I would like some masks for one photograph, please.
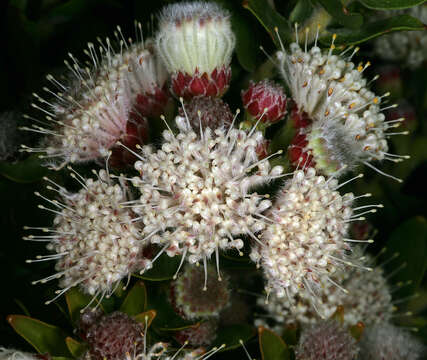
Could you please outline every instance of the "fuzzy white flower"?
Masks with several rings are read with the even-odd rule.
[[[172,4],[164,8],[160,16],[159,29],[156,39],[157,48],[163,59],[166,66],[172,77],[172,88],[177,95],[185,97],[201,95],[210,96],[220,96],[227,90],[231,75],[230,62],[235,43],[235,37],[231,29],[230,16],[228,12],[216,3],[210,2],[195,1]]]
[[[332,274],[340,267],[348,263],[345,252],[350,248],[345,238],[352,215],[351,205],[354,197],[351,193],[341,195],[337,190],[340,186],[335,178],[326,179],[322,176],[318,176],[313,168],[309,168],[306,172],[299,170],[295,171],[292,179],[288,180],[278,194],[273,206],[265,215],[271,220],[261,235],[262,244],[257,243],[252,247],[251,259],[261,265],[267,282],[266,292],[274,291],[279,298],[286,296],[290,298],[295,294],[305,291],[312,295],[321,276],[325,274]]]
[[[33,360],[37,359],[37,355],[19,351],[20,350],[9,349],[5,349],[7,348],[0,347],[0,360]]]
[[[399,64],[404,64],[410,68],[414,69],[421,66],[423,62],[427,59],[427,34],[425,30],[421,31],[400,31],[387,34],[376,39],[374,43],[374,51],[382,59],[399,62]],[[427,21],[427,5],[422,4],[406,10],[400,10],[388,11],[381,13],[382,17],[387,17],[408,14],[418,19],[425,24]]]
[[[250,133],[230,127],[229,129],[219,128],[213,131],[208,127],[198,135],[193,130],[188,119],[177,117],[176,122],[179,132],[176,136],[170,131],[163,131],[164,142],[158,151],[147,145],[142,148],[141,161],[135,162],[135,168],[141,175],[132,179],[134,186],[140,190],[141,197],[134,207],[134,211],[140,214],[144,226],[143,231],[145,238],[151,238],[151,242],[162,245],[169,256],[181,255],[191,263],[203,262],[206,270],[206,262],[215,252],[218,268],[218,250],[241,249],[244,244],[240,236],[247,235],[254,238],[256,233],[264,229],[265,221],[262,217],[262,212],[271,206],[271,202],[252,190],[257,186],[263,185],[281,174],[282,170],[280,166],[270,169],[269,162],[265,159],[259,161],[255,150],[263,138],[262,133],[251,131]]]
[[[118,140],[126,138],[129,124],[148,126],[142,116],[129,116],[139,96],[155,95],[163,86],[167,78],[167,73],[154,51],[154,47],[150,40],[146,42],[126,42],[119,28],[116,35],[120,50],[116,52],[109,38],[104,42],[100,40],[100,52],[95,51],[95,44],[89,43],[86,52],[89,63],[94,65],[90,69],[77,60],[73,55],[69,54],[72,62],[64,61],[69,69],[70,82],[63,82],[50,75],[46,76],[55,89],[43,88],[52,99],[48,101],[34,93],[37,102],[31,105],[46,115],[48,127],[41,127],[35,124],[31,127],[24,127],[25,130],[46,134],[47,138],[39,148],[22,147],[24,151],[45,153],[44,157],[62,161],[62,165],[66,163],[84,162],[107,156]]]
[[[296,113],[310,120],[310,125],[300,130],[304,138],[299,137],[300,142],[295,144],[298,153],[309,153],[314,159],[316,168],[325,175],[329,175],[348,170],[361,163],[376,169],[370,162],[374,160],[390,159],[395,162],[399,156],[387,153],[388,149],[386,137],[391,134],[385,133],[388,128],[396,126],[395,122],[387,123],[380,107],[381,99],[369,90],[367,80],[363,77],[363,72],[369,64],[356,66],[350,61],[352,56],[344,57],[344,52],[339,55],[332,55],[335,46],[333,42],[329,51],[323,51],[315,45],[307,51],[307,45],[304,50],[296,43],[291,43],[289,53],[284,49],[277,54],[280,63],[279,69],[290,90],[297,109]],[[301,155],[297,155],[297,162]]]
[[[43,231],[47,235],[29,236],[25,239],[37,241],[49,241],[47,248],[55,253],[52,255],[38,256],[36,260],[28,260],[28,262],[55,260],[57,273],[33,283],[44,282],[55,279],[60,279],[60,286],[63,290],[58,290],[55,299],[72,287],[78,285],[95,299],[97,295],[110,296],[122,279],[129,276],[133,271],[150,268],[151,262],[143,257],[140,228],[134,220],[134,214],[127,208],[120,205],[127,201],[126,190],[117,184],[113,184],[105,171],[101,169],[96,180],[83,178],[76,173],[71,173],[72,177],[79,181],[83,188],[76,193],[71,193],[62,187],[49,180],[55,187],[47,187],[58,192],[62,198],[62,202],[48,199],[38,193],[35,193],[50,203],[56,209],[49,209],[40,204],[39,207],[50,211],[56,214],[52,228],[35,228]]]
[[[168,344],[166,343],[158,342],[142,352],[136,352],[132,354],[128,353],[125,360],[202,360],[207,359],[225,347],[225,345],[221,345],[220,347],[215,347],[206,352],[203,348],[196,349],[191,351],[182,351],[187,344],[186,342],[182,347],[172,354],[168,350]]]
[[[395,310],[392,300],[391,289],[381,267],[366,267],[373,265],[373,258],[366,253],[363,264],[357,264],[361,251],[356,247],[352,258],[356,264],[352,269],[340,269],[329,279],[325,276],[321,277],[316,288],[316,296],[314,304],[312,295],[306,292],[301,292],[291,298],[279,298],[272,294],[267,305],[259,298],[258,305],[265,309],[272,321],[268,324],[260,318],[255,324],[274,327],[279,333],[287,325],[295,324],[304,325],[318,323],[319,315],[325,318],[330,318],[336,311],[338,306],[342,306],[344,310],[344,324],[348,326],[354,325],[361,321],[368,326],[389,321],[392,317]]]
[[[415,337],[407,331],[387,323],[383,323],[366,329],[360,343],[361,355],[364,360],[421,360],[426,353],[426,347]]]

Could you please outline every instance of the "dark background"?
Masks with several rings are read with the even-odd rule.
[[[140,20],[148,30],[152,23],[151,14],[157,14],[162,5],[169,1],[105,0],[38,0],[6,1],[0,2],[0,113],[15,110],[19,125],[25,123],[19,114],[32,113],[30,106],[32,92],[39,92],[46,83],[45,76],[48,72],[60,73],[64,71],[63,62],[69,51],[79,58],[88,41],[95,41],[96,37],[111,37],[116,25],[120,25],[127,36],[134,36],[133,23],[134,19]],[[5,319],[7,314],[30,314],[47,322],[65,326],[65,318],[54,303],[46,307],[43,303],[47,298],[48,286],[32,286],[30,282],[53,272],[52,263],[26,264],[25,260],[46,252],[44,246],[22,240],[24,225],[40,226],[49,225],[51,217],[37,209],[38,200],[32,193],[45,187],[40,179],[44,172],[37,169],[17,179],[1,167],[0,172],[1,235],[0,248],[0,313],[0,339],[3,346],[31,350],[30,346],[14,332]],[[370,219],[377,231],[376,243],[370,250],[374,252],[381,248],[401,223],[415,216],[422,217],[427,216],[427,130],[425,121],[427,74],[424,67],[414,72],[402,70],[401,75],[404,80],[404,94],[415,110],[416,114],[415,120],[410,126],[412,133],[404,139],[393,139],[393,146],[399,154],[403,150],[411,154],[412,159],[403,164],[385,164],[381,169],[404,178],[405,182],[402,186],[367,169],[365,178],[351,188],[355,193],[374,192],[374,203],[384,203],[385,208]],[[261,44],[268,50],[273,49],[273,45],[263,28],[249,12],[241,7],[239,1],[230,1],[229,5],[253,30],[252,42],[257,46]],[[235,57],[233,61],[233,80],[230,91],[226,97],[234,108],[240,106],[239,93],[240,85],[247,81],[248,74]],[[7,163],[14,164],[24,161],[26,156],[15,151],[8,156]],[[21,132],[17,135],[16,146],[21,142],[34,143],[37,139]],[[251,60],[255,66],[266,60],[263,54],[257,51]],[[371,54],[370,44],[365,44],[359,57]],[[379,60],[375,60],[369,75],[375,74]],[[424,314],[427,303],[425,299],[419,313]],[[0,136],[3,128],[3,119],[0,114]],[[244,42],[249,39],[237,39]]]

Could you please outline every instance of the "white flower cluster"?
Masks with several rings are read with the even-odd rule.
[[[41,256],[28,262],[48,260],[57,260],[56,267],[57,273],[37,282],[44,282],[61,277],[60,286],[64,289],[59,292],[58,297],[72,287],[79,285],[87,294],[94,295],[110,296],[123,277],[129,277],[132,272],[145,269],[151,267],[151,261],[144,258],[142,254],[141,228],[133,221],[133,213],[120,205],[127,200],[125,190],[117,184],[112,184],[105,171],[101,170],[98,175],[98,180],[78,178],[77,174],[71,173],[84,187],[77,193],[71,193],[57,185],[56,191],[60,193],[63,203],[42,197],[59,210],[48,209],[41,205],[39,207],[53,212],[57,214],[54,220],[54,226],[50,229],[42,229],[50,235],[42,236],[28,236],[30,240],[42,240],[51,239],[48,248],[56,254]]]
[[[374,50],[377,55],[384,59],[399,62],[399,64],[404,64],[410,68],[414,69],[420,67],[427,58],[427,34],[425,30],[423,31],[408,31],[394,32],[383,36],[376,39],[374,43]],[[427,23],[427,4],[421,4],[421,5],[413,7],[407,10],[403,10],[387,11],[382,14],[386,17],[407,14],[419,19],[422,23]]]
[[[135,162],[135,168],[141,175],[132,179],[133,185],[140,190],[141,196],[133,209],[139,214],[144,225],[143,233],[146,238],[151,238],[151,242],[162,245],[170,256],[189,254],[188,259],[189,263],[205,262],[214,252],[218,260],[218,250],[241,249],[244,244],[242,239],[237,237],[247,235],[255,238],[255,234],[265,228],[265,221],[261,215],[272,203],[256,192],[251,192],[254,187],[266,184],[283,172],[281,166],[270,169],[269,161],[263,160],[259,161],[255,150],[263,139],[262,135],[257,132],[248,133],[231,127],[227,130],[221,127],[213,131],[207,127],[199,136],[194,132],[188,120],[177,116],[176,123],[179,129],[179,134],[175,135],[170,131],[163,131],[164,142],[158,151],[149,146],[142,147],[141,161]]]
[[[37,355],[24,352],[12,349],[8,349],[1,347],[0,348],[0,360],[35,360],[37,359]]]
[[[364,360],[381,360],[385,359],[390,360],[419,360],[424,359],[423,355],[426,355],[426,347],[416,338],[407,331],[387,323],[383,323],[366,329],[360,342],[361,352]]]
[[[349,60],[340,55],[333,55],[332,51],[335,47],[332,43],[330,51],[323,51],[315,45],[309,50],[303,50],[296,42],[290,45],[290,53],[279,51],[277,55],[280,62],[279,70],[290,89],[291,93],[300,113],[305,112],[312,122],[311,126],[301,130],[303,134],[307,134],[308,146],[318,168],[327,175],[352,167],[361,162],[365,163],[375,160],[382,160],[386,158],[388,148],[385,131],[390,126],[384,121],[385,117],[381,112],[380,103],[382,99],[368,89],[367,82],[362,73],[369,64],[356,66]]]
[[[316,300],[313,304],[312,294],[305,292],[301,292],[291,299],[285,298],[279,298],[273,294],[269,299],[268,305],[259,298],[258,305],[265,309],[271,319],[274,329],[281,332],[286,325],[300,325],[317,324],[319,316],[328,319],[336,312],[338,306],[342,306],[344,310],[344,324],[349,327],[361,321],[368,326],[390,321],[395,310],[393,305],[391,291],[381,267],[368,268],[358,264],[351,269],[341,269],[328,279],[326,276],[320,277],[316,292]],[[368,265],[372,264],[373,258],[365,253],[363,264]],[[353,258],[355,262],[361,253],[360,248],[355,248]],[[264,320],[258,318],[255,324],[269,326]]]
[[[95,44],[89,43],[86,53],[89,59],[89,63],[93,64],[92,69],[82,65],[79,61],[70,54],[73,63],[65,62],[70,71],[71,81],[67,84],[62,83],[51,75],[46,76],[48,80],[54,85],[55,89],[43,88],[53,99],[51,103],[35,93],[34,95],[40,104],[32,103],[33,107],[48,115],[47,120],[53,126],[46,128],[35,125],[22,129],[47,134],[48,136],[41,148],[31,148],[23,146],[24,151],[45,153],[45,157],[62,159],[62,164],[88,161],[107,156],[111,148],[116,145],[117,141],[126,135],[127,124],[131,121],[130,115],[138,95],[145,94],[154,94],[157,88],[162,88],[167,79],[168,74],[154,51],[154,47],[151,41],[133,43],[125,41],[119,27],[116,35],[121,51],[115,51],[109,39],[104,42],[100,41],[100,52],[95,51]]]
[[[207,359],[223,348],[226,346],[215,347],[208,351],[201,348],[195,350],[189,351],[182,351],[185,345],[172,354],[168,350],[168,344],[166,343],[159,342],[152,345],[148,350],[144,350],[144,352],[138,352],[134,354],[127,354],[125,360],[202,360]]]
[[[279,193],[273,207],[266,214],[271,221],[261,235],[262,244],[254,244],[250,255],[252,260],[262,265],[267,282],[267,294],[273,289],[279,298],[286,296],[290,298],[304,288],[309,294],[313,294],[320,277],[325,274],[332,274],[341,266],[347,263],[345,252],[350,247],[344,240],[352,214],[351,206],[354,194],[349,193],[342,196],[335,190],[339,187],[336,179],[318,176],[312,167],[305,171],[299,170],[294,173],[293,178],[287,181]]]

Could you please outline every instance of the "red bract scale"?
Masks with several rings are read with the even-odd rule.
[[[264,80],[257,83],[251,83],[248,89],[241,94],[243,105],[250,115],[257,119],[257,120],[261,118],[262,123],[270,124],[274,123],[282,119],[286,113],[286,107],[287,99],[282,87],[269,80]]]
[[[188,98],[195,96],[222,96],[227,89],[231,78],[231,71],[230,62],[235,43],[235,37],[231,29],[229,13],[217,4],[208,2],[199,2],[184,2],[167,6],[163,11],[160,18],[160,28],[156,40],[157,48],[171,76],[173,92],[178,96]]]
[[[117,168],[122,168],[130,164],[133,164],[137,159],[135,155],[127,149],[136,150],[136,146],[147,143],[149,138],[149,125],[146,118],[138,115],[134,112],[131,112],[129,120],[126,125],[126,132],[121,139],[121,143],[127,147],[125,149],[122,145],[118,145],[112,148],[109,160],[110,165]]]
[[[149,117],[158,117],[163,114],[164,111],[171,98],[168,91],[166,87],[161,88],[157,87],[152,94],[138,94],[136,98],[136,102],[134,106],[134,110],[137,115]]]
[[[143,350],[143,326],[125,314],[120,312],[115,312],[102,318],[99,322],[93,325],[89,330],[87,334],[87,341],[89,345],[89,351],[91,360],[121,360],[125,359],[127,352],[131,354]]]
[[[292,165],[297,167],[302,164],[303,166],[310,167],[315,167],[315,162],[309,150],[307,149],[308,141],[305,134],[302,132],[298,132],[294,137],[291,142],[291,144],[288,148],[289,159]]]
[[[205,72],[201,73],[196,69],[195,73],[190,75],[185,73],[179,72],[175,75],[172,75],[172,90],[177,96],[181,96],[185,98],[189,98],[193,96],[212,96],[219,97],[223,95],[228,88],[228,85],[231,79],[231,67],[223,67],[215,70],[209,74]]]
[[[299,111],[299,110],[296,104],[294,102],[291,109],[290,118],[294,127],[294,128],[298,129],[308,127],[312,122],[312,121],[307,113],[303,111]]]
[[[203,130],[208,127],[212,130],[222,127],[229,127],[233,120],[233,115],[228,104],[219,98],[199,96],[191,99],[184,107],[179,109],[179,114],[184,117],[186,113],[193,129],[198,132],[201,125]]]
[[[261,160],[267,157],[270,153],[269,148],[271,141],[264,139],[264,141],[259,144],[258,145],[255,150],[258,157]]]

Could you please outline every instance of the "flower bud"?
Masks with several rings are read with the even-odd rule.
[[[104,317],[90,328],[87,335],[87,340],[89,347],[90,358],[93,360],[101,360],[105,359],[114,360],[125,359],[127,353],[135,353],[143,349],[143,327],[141,325],[124,313],[119,312],[115,312]]]
[[[286,113],[286,107],[287,99],[282,87],[269,80],[264,80],[257,83],[251,83],[248,89],[241,94],[243,104],[248,113],[258,121],[261,117],[261,121],[267,125],[273,124],[283,118]]]
[[[298,345],[296,349],[296,360],[316,360],[320,359],[329,360],[354,360],[359,350],[356,344],[356,340],[343,328],[334,320],[320,322],[312,327],[307,328],[303,331]]]
[[[198,96],[191,99],[184,107],[179,109],[179,115],[183,117],[187,116],[192,127],[198,133],[201,125],[203,130],[208,127],[212,130],[225,126],[228,128],[232,122],[233,118],[233,115],[227,103],[220,99],[211,97]]]
[[[157,49],[163,59],[166,66],[172,77],[172,88],[175,94],[187,98],[198,95],[209,96],[220,96],[227,90],[231,77],[230,62],[235,43],[235,37],[231,29],[229,13],[217,4],[201,2],[186,2],[167,6],[163,11],[160,18],[160,27],[156,40]]]

